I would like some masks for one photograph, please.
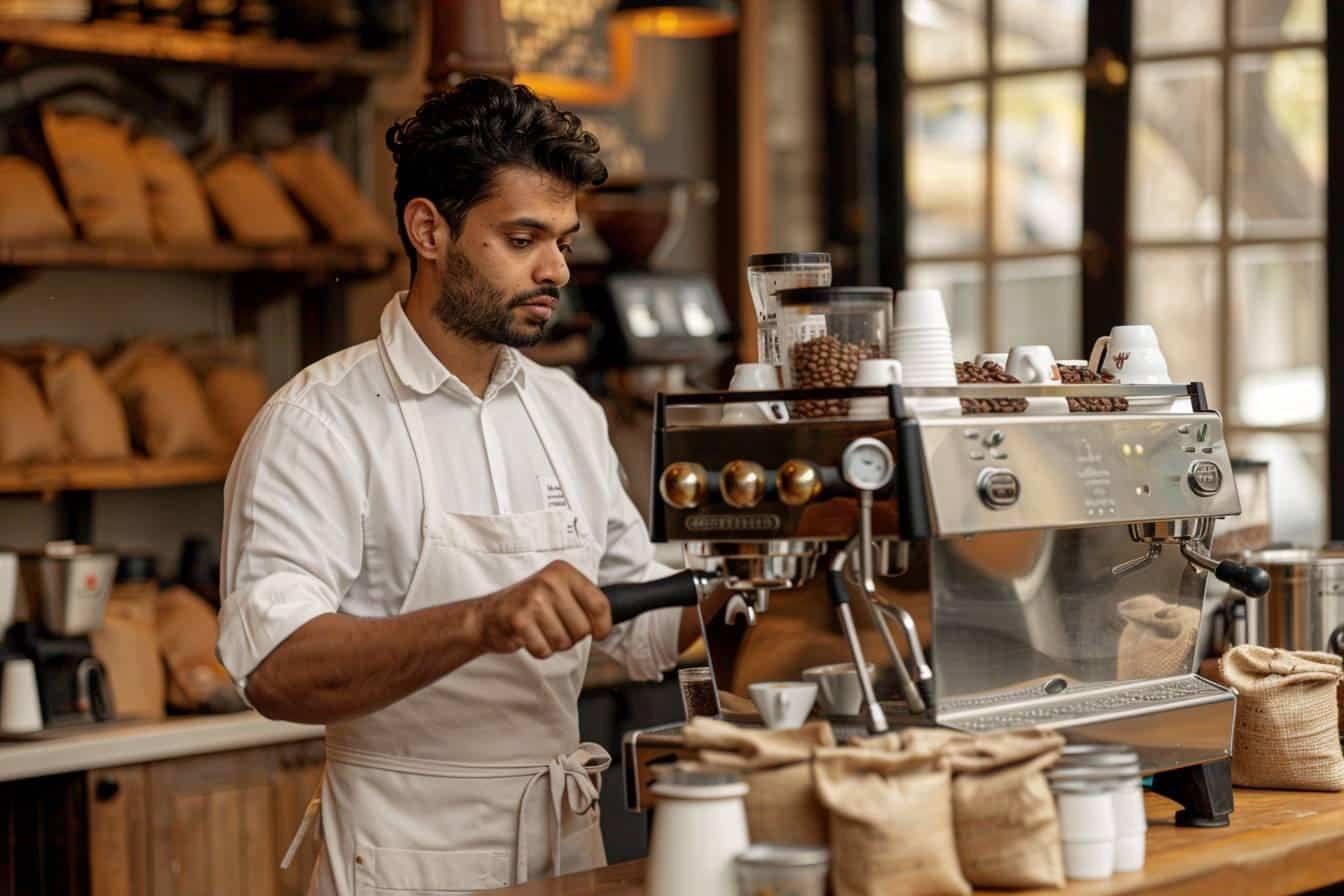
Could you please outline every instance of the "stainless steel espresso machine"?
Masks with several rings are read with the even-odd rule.
[[[1180,386],[964,386],[940,389],[891,387],[758,392],[720,392],[660,396],[655,415],[653,539],[682,543],[689,570],[659,584],[609,589],[617,618],[668,603],[691,603],[719,583],[734,593],[723,609],[701,622],[718,691],[744,697],[753,681],[794,679],[815,662],[850,660],[858,670],[864,705],[858,717],[830,718],[839,736],[931,724],[975,733],[1035,726],[1058,729],[1072,741],[1121,743],[1136,749],[1155,790],[1180,802],[1179,825],[1224,826],[1233,807],[1229,768],[1236,694],[1195,674],[1206,582],[1210,573],[1248,594],[1265,593],[1269,579],[1258,569],[1208,557],[1214,521],[1241,512],[1220,417],[1208,408],[1201,385]],[[1129,398],[1129,413],[948,415],[948,398]],[[722,421],[727,403],[827,401],[838,407],[884,397],[888,414],[728,425]],[[628,734],[624,753],[628,804],[637,811],[647,806],[652,765],[683,756],[678,725]]]

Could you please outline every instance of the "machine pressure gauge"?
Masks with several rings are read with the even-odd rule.
[[[877,491],[889,484],[895,474],[895,464],[893,456],[886,444],[872,437],[862,437],[850,443],[842,454],[841,471],[844,481],[856,489],[867,491]]]

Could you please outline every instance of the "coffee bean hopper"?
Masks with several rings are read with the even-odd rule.
[[[848,659],[858,671],[864,700],[860,715],[830,718],[839,737],[928,724],[974,733],[1030,727],[1058,728],[1070,741],[1123,744],[1135,749],[1156,790],[1180,803],[1179,825],[1226,825],[1232,806],[1230,769],[1235,693],[1195,673],[1209,573],[1249,594],[1264,593],[1269,581],[1261,569],[1208,558],[1214,521],[1241,512],[1220,416],[1208,408],[1201,386],[1086,385],[1063,386],[981,385],[923,389],[892,387],[661,395],[655,413],[652,536],[683,545],[688,570],[663,582],[609,589],[617,619],[657,606],[695,603],[719,580],[735,593],[724,609],[701,621],[718,691],[745,699],[753,681],[801,679],[806,667]],[[889,414],[725,425],[722,408],[729,403],[826,401],[841,409],[856,399],[885,397]],[[919,408],[946,408],[950,400],[1043,398],[1128,398],[1129,413],[951,415]],[[677,725],[627,734],[624,752],[628,803],[636,812],[648,805],[652,766],[684,755]],[[724,696],[725,719],[760,724],[748,715],[734,716]]]

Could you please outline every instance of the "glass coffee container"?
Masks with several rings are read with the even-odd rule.
[[[888,357],[893,290],[883,287],[810,287],[781,290],[775,295],[779,303],[778,328],[785,389],[813,389],[849,387],[853,386],[861,361]],[[811,417],[845,416],[848,412],[848,402],[843,400],[806,400],[793,403],[794,416]]]
[[[832,278],[831,255],[823,252],[785,252],[753,255],[749,257],[747,271],[748,283],[756,313],[758,330],[758,362],[777,366],[783,363],[778,336],[776,295],[779,290],[815,286],[830,286]]]

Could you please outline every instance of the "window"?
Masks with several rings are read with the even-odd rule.
[[[904,28],[908,285],[941,289],[946,302],[958,359],[968,359],[983,351],[1005,351],[1015,343],[1047,343],[1062,360],[1082,357],[1080,247],[1086,0],[904,0]]]
[[[1131,105],[1129,193],[1130,246],[1128,319],[1156,324],[1174,376],[1205,381],[1212,403],[1224,413],[1234,454],[1270,461],[1275,539],[1311,544],[1325,540],[1327,522],[1325,225],[1326,123],[1325,0],[1136,0]]]

